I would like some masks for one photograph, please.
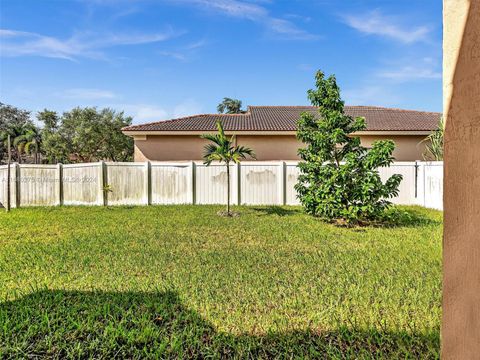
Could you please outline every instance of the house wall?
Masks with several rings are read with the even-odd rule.
[[[147,136],[145,140],[135,140],[135,161],[178,161],[201,160],[204,146],[207,142],[196,135],[154,135]],[[238,135],[236,144],[251,147],[255,152],[258,160],[298,160],[297,151],[301,144],[293,135]],[[396,144],[394,156],[397,161],[407,161],[422,160],[425,144],[421,143],[425,136],[404,136],[391,136],[387,138],[394,140]],[[379,136],[361,136],[362,144],[365,146],[370,147],[374,141],[384,139],[387,137]]]
[[[387,137],[383,136],[362,136],[361,139],[362,145],[367,147],[371,147],[374,141],[389,139],[394,141],[396,146],[393,155],[396,161],[408,161],[423,160],[423,156],[425,149],[425,142],[423,142],[426,136],[402,135],[404,136],[391,136]]]
[[[443,72],[445,128],[444,211],[443,266],[443,282],[442,359],[479,359],[480,353],[480,160],[480,0],[444,0]]]

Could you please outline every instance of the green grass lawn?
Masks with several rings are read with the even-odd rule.
[[[302,357],[319,358],[437,358],[439,354],[439,335],[441,308],[441,213],[416,207],[406,208],[413,218],[394,228],[338,228],[303,214],[299,208],[242,207],[239,218],[223,218],[216,215],[219,206],[154,206],[148,207],[77,207],[22,209],[0,214],[0,358],[48,357],[53,358],[155,358],[244,357],[283,358]]]

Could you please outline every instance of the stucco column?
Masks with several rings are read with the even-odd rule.
[[[480,359],[480,0],[444,0],[444,114],[446,114],[444,200],[443,286],[442,358],[447,359]]]

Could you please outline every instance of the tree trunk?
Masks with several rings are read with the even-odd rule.
[[[230,173],[229,162],[227,162],[227,198],[227,215],[230,215]]]

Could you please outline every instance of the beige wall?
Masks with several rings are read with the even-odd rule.
[[[134,157],[135,161],[157,160],[161,161],[190,160],[200,160],[204,145],[206,144],[206,141],[197,136],[186,136],[181,135],[177,136],[147,136],[145,140],[135,140],[135,146]]]
[[[396,146],[393,155],[397,161],[408,161],[423,160],[423,154],[425,150],[425,144],[426,143],[422,142],[426,136],[408,135],[402,136],[391,136],[387,138],[393,140]],[[362,146],[370,147],[374,141],[386,139],[386,137],[378,136],[361,136]]]
[[[298,160],[297,152],[301,144],[294,135],[289,135],[285,136],[281,135],[275,136],[237,136],[237,145],[247,146],[253,149],[258,160]]]
[[[149,160],[156,161],[176,161],[201,160],[204,146],[207,142],[198,136],[168,135],[155,135],[151,136],[147,136],[145,140],[135,140],[135,161],[144,161]],[[293,135],[269,135],[271,136],[260,135],[254,136],[238,135],[236,144],[251,147],[255,152],[258,160],[298,160],[297,151],[301,144]],[[396,147],[394,154],[397,161],[411,161],[423,159],[424,144],[420,142],[424,139],[424,136],[407,136],[392,136],[388,138],[395,141]],[[384,139],[386,137],[378,136],[361,136],[362,142],[365,146],[370,147],[373,141]]]
[[[444,114],[446,114],[444,185],[444,230],[443,253],[443,290],[442,359],[480,359],[480,353],[480,0],[444,0],[444,77]]]

